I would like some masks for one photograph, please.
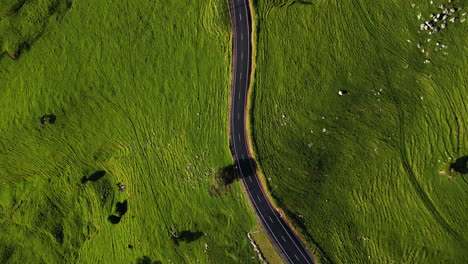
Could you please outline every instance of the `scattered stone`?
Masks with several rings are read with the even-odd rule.
[[[257,245],[253,239],[250,232],[248,232],[247,235],[250,242],[253,247],[255,252],[256,252],[259,259],[262,264],[267,264],[267,262],[259,249]]]

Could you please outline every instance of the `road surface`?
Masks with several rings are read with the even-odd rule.
[[[272,241],[276,246],[285,260],[290,263],[314,263],[310,255],[294,233],[278,212],[272,207],[264,192],[256,173],[255,161],[251,159],[247,145],[246,118],[247,95],[250,81],[251,53],[251,20],[248,0],[230,0],[231,10],[231,17],[233,32],[233,69],[231,95],[230,130],[231,133],[230,138],[231,147],[241,179],[257,214],[268,233]]]

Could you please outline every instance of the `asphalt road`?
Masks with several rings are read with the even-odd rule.
[[[250,81],[251,53],[251,20],[248,0],[230,0],[231,10],[231,18],[233,30],[233,75],[231,97],[230,129],[231,133],[230,138],[232,152],[237,164],[238,172],[256,212],[266,230],[267,230],[271,239],[279,250],[284,259],[290,263],[314,263],[314,262],[306,249],[282,217],[271,205],[264,192],[256,173],[255,161],[251,159],[247,145],[246,118],[247,95]]]

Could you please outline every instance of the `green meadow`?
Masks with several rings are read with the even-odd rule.
[[[11,1],[0,3],[0,40],[3,54],[0,61],[0,263],[222,263],[258,263],[256,255],[247,238],[247,232],[255,225],[256,219],[237,181],[224,189],[217,189],[217,174],[233,165],[228,142],[228,99],[230,87],[231,39],[228,4],[225,0],[187,1],[139,0],[135,1],[43,0]],[[179,232],[178,246],[168,235],[171,229]]]
[[[251,131],[257,158],[272,196],[323,263],[465,263],[468,258],[468,171],[467,167],[468,153],[467,132],[468,62],[466,1],[391,1],[352,0],[284,1],[258,0],[254,2],[256,14],[256,69],[252,95]],[[427,30],[420,25],[446,10],[449,17],[430,26],[435,29]],[[348,91],[344,96],[339,96],[338,91]]]

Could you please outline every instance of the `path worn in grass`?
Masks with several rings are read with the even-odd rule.
[[[228,8],[227,2],[220,0],[182,2],[136,1],[111,2],[76,1],[60,20],[52,16],[36,26],[31,24],[36,18],[19,23],[0,19],[0,38],[3,50],[15,53],[5,39],[38,39],[16,61],[4,56],[0,58],[0,253],[0,263],[24,263],[33,262],[56,263],[133,263],[137,262],[188,263],[256,263],[255,254],[246,236],[256,220],[237,181],[218,197],[212,197],[208,191],[216,184],[215,175],[220,169],[232,165],[227,134],[227,118],[230,66],[230,36],[229,13],[218,12]],[[184,237],[176,248],[172,243],[167,231],[173,227]],[[39,118],[45,115],[56,115],[55,123],[40,125]],[[11,26],[21,28],[21,32],[10,31]],[[26,3],[47,3],[52,2],[31,0]]]
[[[466,16],[465,3],[461,1],[436,1],[431,2],[415,1],[414,7],[408,2],[352,0],[346,1],[306,1],[312,4],[298,4],[294,1],[280,1],[258,0],[257,5],[258,36],[252,124],[256,155],[272,194],[324,262],[350,263],[355,262],[461,262],[468,257],[466,245],[468,225],[460,220],[466,218],[467,206],[466,175],[451,170],[455,161],[467,155],[467,127],[465,123],[468,110],[466,103],[467,71],[466,23],[459,22]],[[447,9],[456,8],[447,20],[457,17],[457,22],[446,22],[446,27],[433,34],[419,28],[421,24],[431,19],[430,15],[440,13],[442,3]],[[351,92],[341,97],[337,94],[341,89]]]

